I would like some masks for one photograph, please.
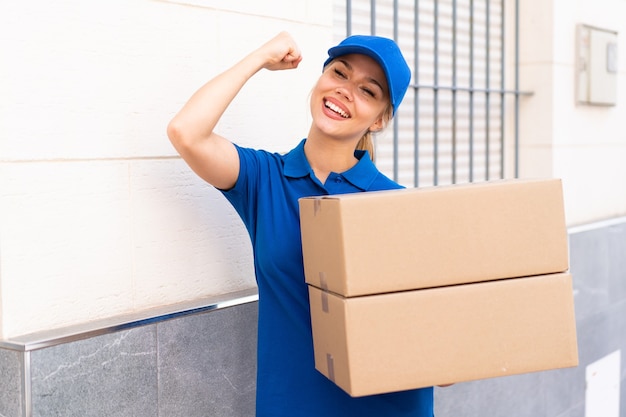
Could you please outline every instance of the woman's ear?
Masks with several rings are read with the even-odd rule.
[[[393,117],[393,111],[390,103],[387,107],[375,122],[370,126],[369,131],[372,132],[378,132],[386,128],[387,124],[390,122]]]
[[[371,132],[376,132],[381,131],[384,127],[384,121],[382,115],[378,120],[371,125],[368,130]]]

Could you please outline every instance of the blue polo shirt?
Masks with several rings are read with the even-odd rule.
[[[366,152],[358,151],[354,154],[359,160],[355,166],[342,173],[331,173],[323,185],[316,177],[306,158],[303,139],[296,148],[284,155],[245,148],[237,147],[240,160],[240,172],[235,187],[223,193],[239,214],[249,233],[253,247],[255,271],[259,294],[257,393],[257,417],[382,417],[433,417],[433,389],[429,388],[357,398],[352,398],[315,369],[307,285],[305,284],[300,230],[298,199],[302,197],[403,188],[378,171]]]

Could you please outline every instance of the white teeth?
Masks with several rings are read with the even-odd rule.
[[[348,114],[336,105],[328,101],[326,101],[325,104],[326,107],[332,110],[337,113],[344,118],[348,118],[349,117]]]

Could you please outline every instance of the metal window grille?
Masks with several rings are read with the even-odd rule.
[[[437,185],[481,181],[518,176],[519,135],[518,130],[519,98],[524,92],[519,91],[518,62],[518,1],[491,0],[338,0],[335,6],[335,24],[337,41],[350,34],[373,34],[395,38],[412,68],[412,83],[391,125],[376,138],[376,162],[380,170],[405,186]]]

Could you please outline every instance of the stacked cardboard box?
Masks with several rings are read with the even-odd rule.
[[[569,260],[561,180],[504,180],[470,184],[306,198],[300,200],[300,208],[305,274],[309,288],[316,368],[353,397],[551,369],[576,366],[578,361],[571,276],[568,272]]]

